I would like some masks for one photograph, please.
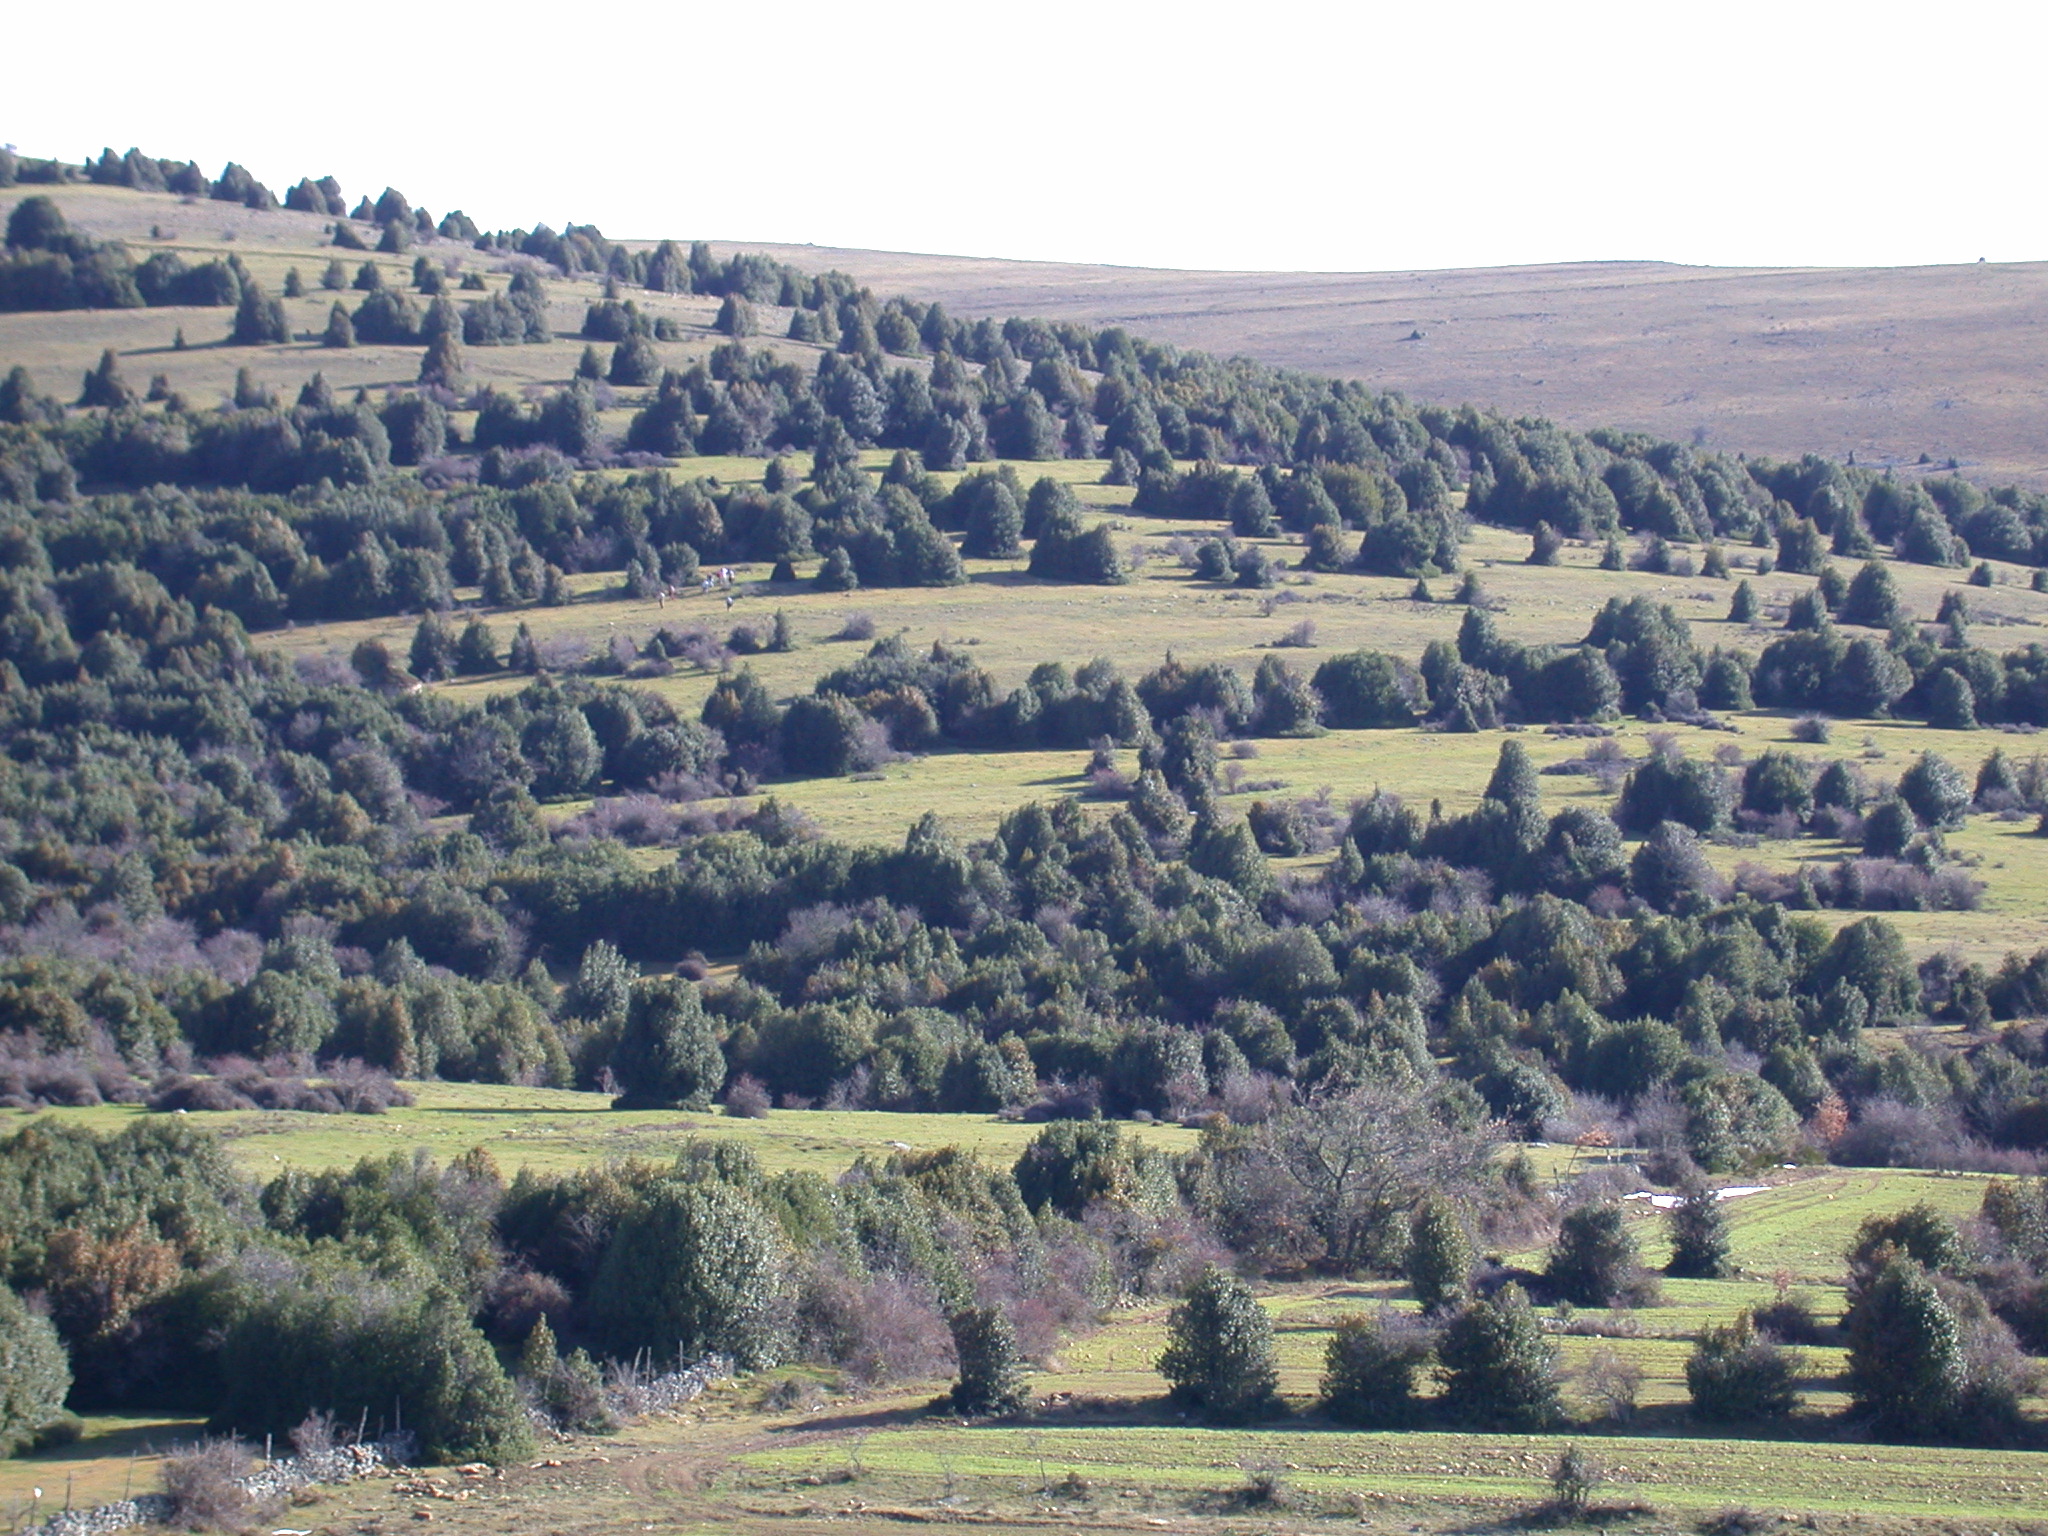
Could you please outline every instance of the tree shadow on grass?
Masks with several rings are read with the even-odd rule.
[[[811,1416],[788,1424],[772,1426],[768,1433],[812,1435],[829,1432],[869,1432],[882,1429],[910,1427],[926,1419],[931,1411],[925,1406],[919,1405]]]

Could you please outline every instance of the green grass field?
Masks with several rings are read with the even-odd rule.
[[[429,1081],[407,1084],[419,1102],[378,1115],[339,1116],[267,1111],[208,1113],[192,1118],[220,1134],[244,1169],[261,1178],[280,1164],[314,1168],[348,1167],[363,1157],[422,1148],[444,1162],[478,1146],[490,1152],[508,1176],[523,1167],[555,1171],[612,1159],[669,1160],[690,1140],[741,1140],[752,1148],[766,1170],[804,1169],[835,1177],[863,1156],[883,1160],[893,1151],[958,1146],[992,1162],[1012,1163],[1040,1127],[979,1116],[880,1112],[778,1111],[758,1120],[728,1118],[719,1112],[614,1111],[606,1095],[554,1089]],[[42,1111],[60,1121],[109,1132],[149,1112],[130,1105]],[[1162,1148],[1179,1151],[1193,1146],[1198,1133],[1175,1125],[1127,1125],[1126,1131]],[[0,1134],[36,1118],[27,1111],[0,1111]]]

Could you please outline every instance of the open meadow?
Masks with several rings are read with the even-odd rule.
[[[1100,461],[1009,464],[1027,484],[1044,473],[1071,484],[1091,516],[1117,522],[1138,566],[1128,586],[1074,586],[1031,579],[1018,561],[966,561],[968,584],[823,593],[811,586],[814,563],[799,566],[797,583],[774,583],[765,567],[737,566],[736,602],[691,591],[669,600],[630,598],[610,572],[574,577],[572,603],[516,612],[538,640],[584,654],[624,640],[638,650],[660,628],[712,636],[786,618],[794,648],[733,657],[632,682],[694,716],[723,675],[748,669],[780,700],[808,691],[821,676],[856,661],[872,643],[851,633],[962,648],[1003,687],[1021,686],[1036,665],[1109,659],[1133,680],[1171,656],[1189,665],[1220,661],[1248,675],[1272,655],[1307,673],[1328,656],[1366,647],[1415,660],[1431,641],[1454,641],[1464,614],[1453,577],[1431,583],[1432,601],[1417,601],[1414,581],[1355,573],[1288,572],[1274,590],[1247,591],[1195,579],[1182,558],[1194,541],[1225,531],[1222,524],[1129,516],[1127,488],[1100,485]],[[1522,741],[1541,771],[1545,806],[1612,805],[1613,783],[1565,767],[1585,757],[1586,741],[1537,729],[1454,733],[1419,726],[1239,742],[1221,780],[1226,805],[1326,795],[1338,809],[1381,788],[1454,816],[1477,803],[1508,733]],[[1460,553],[1483,587],[1502,635],[1533,645],[1577,642],[1606,602],[1640,596],[1675,607],[1701,647],[1757,652],[1780,634],[1788,607],[1816,578],[1756,568],[1756,551],[1731,550],[1729,579],[1601,569],[1598,547],[1568,544],[1554,566],[1526,564],[1529,539],[1512,530],[1478,524]],[[1031,801],[1073,797],[1100,811],[1085,751],[980,751],[948,746],[843,778],[768,781],[741,805],[772,797],[807,814],[829,837],[891,847],[929,810],[961,839],[985,837],[1007,813]],[[1656,739],[1736,768],[1766,750],[1786,751],[1816,766],[1848,758],[1875,787],[1891,783],[1925,751],[1948,756],[1970,777],[1994,749],[2023,764],[2039,751],[2029,731],[1954,732],[1904,720],[1835,720],[1828,742],[1804,741],[1791,713],[1752,710],[1725,716],[1717,729],[1623,718],[1610,727],[1624,762],[1641,761]],[[1892,913],[1918,955],[1948,948],[1993,965],[2008,952],[2048,947],[2048,842],[2034,836],[2034,820],[1976,816],[1948,841],[1987,889],[1977,910]],[[1973,634],[2005,650],[2048,642],[2048,594],[2029,589],[2025,568],[1991,562],[1997,585],[1970,586],[1966,571],[1887,561],[1907,613],[1929,623],[1950,592],[1968,597]],[[404,656],[417,621],[400,616],[292,626],[260,637],[283,656],[341,661],[366,640]],[[1809,835],[1793,840],[1724,837],[1707,854],[1725,877],[1748,865],[1785,871],[1855,856],[1856,847]],[[462,699],[525,686],[525,677],[507,673],[435,684]],[[1730,622],[1727,606],[1736,581],[1749,580],[1762,603],[1757,623]],[[709,463],[706,473],[759,476],[756,460]],[[1298,539],[1259,540],[1280,561],[1299,560]],[[587,800],[548,806],[558,821],[588,809]],[[865,461],[879,471],[888,454],[870,450]],[[500,626],[516,615],[479,611]],[[1135,753],[1118,764],[1135,775]]]

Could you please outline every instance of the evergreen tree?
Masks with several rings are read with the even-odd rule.
[[[1879,1433],[1912,1437],[1941,1432],[1952,1423],[1962,1403],[1967,1371],[1960,1323],[1926,1270],[1903,1254],[1890,1260],[1851,1308],[1843,1323],[1849,1339],[1848,1382],[1855,1408]]]
[[[1345,546],[1340,528],[1336,524],[1318,523],[1310,529],[1304,539],[1304,552],[1299,564],[1301,570],[1336,573],[1348,569],[1352,562]]]
[[[0,422],[24,426],[39,426],[62,420],[62,408],[56,400],[39,392],[26,368],[16,363],[0,383]]]
[[[602,752],[583,712],[565,704],[542,708],[531,715],[520,737],[520,751],[532,771],[532,793],[541,800],[579,796],[590,790],[603,766]]]
[[[725,1081],[725,1061],[695,985],[672,976],[643,982],[635,987],[611,1063],[622,1091],[614,1107],[701,1109],[708,1106]]]
[[[1019,537],[1023,521],[1022,514],[1008,487],[999,480],[985,483],[969,510],[961,553],[973,558],[1010,560],[1023,552]]]
[[[544,1312],[534,1323],[522,1347],[517,1373],[518,1377],[537,1386],[550,1380],[558,1367],[560,1358],[555,1336]]]
[[[1398,1427],[1413,1422],[1419,1405],[1415,1395],[1415,1378],[1430,1349],[1426,1330],[1396,1322],[1394,1314],[1387,1313],[1378,1318],[1355,1316],[1342,1319],[1326,1347],[1320,1389],[1321,1408],[1330,1418],[1358,1428],[1377,1429]]]
[[[535,675],[541,671],[541,663],[536,641],[525,621],[518,625],[506,664],[511,671],[528,675]]]
[[[702,425],[692,409],[690,393],[681,376],[670,370],[664,374],[654,400],[632,418],[627,434],[627,447],[632,450],[654,452],[673,457],[694,453]]]
[[[347,349],[356,346],[355,328],[349,313],[341,303],[337,302],[332,305],[327,324],[322,336],[322,346],[329,349]]]
[[[1696,1179],[1681,1188],[1681,1202],[1668,1212],[1672,1251],[1665,1272],[1674,1277],[1698,1279],[1724,1279],[1733,1276],[1727,1221],[1715,1190]]]
[[[1260,734],[1272,736],[1306,736],[1320,733],[1321,701],[1308,681],[1295,672],[1277,656],[1269,655],[1262,660],[1255,676],[1253,692],[1256,708],[1256,723]]]
[[[305,291],[303,278],[298,267],[289,268],[283,284],[283,295],[287,298],[298,298],[303,296]]]
[[[1785,1419],[1798,1407],[1797,1357],[1758,1333],[1751,1313],[1745,1310],[1726,1328],[1708,1327],[1701,1332],[1685,1368],[1694,1417],[1709,1423],[1758,1423]]]
[[[435,387],[459,394],[466,385],[466,362],[456,329],[445,329],[434,336],[424,353],[418,379],[419,384],[426,387]]]
[[[2002,747],[1998,747],[1982,762],[1975,782],[1974,797],[1977,805],[1995,809],[1994,803],[2014,803],[2024,798],[2020,777]]]
[[[584,348],[575,373],[576,377],[596,382],[604,379],[607,365],[594,343],[588,343]]]
[[[1836,615],[1840,623],[1888,630],[1905,616],[1896,585],[1887,566],[1877,560],[1869,560],[1862,566],[1842,597]]]
[[[958,1363],[958,1378],[950,1394],[951,1406],[959,1413],[976,1416],[1013,1414],[1028,1405],[1029,1399],[1015,1333],[1000,1306],[969,1306],[954,1312],[948,1320]]]
[[[123,408],[134,403],[135,394],[122,375],[113,349],[106,348],[96,367],[86,373],[78,404],[83,407]]]
[[[589,1311],[597,1336],[611,1354],[625,1359],[645,1349],[663,1358],[695,1358],[712,1351],[728,1352],[744,1370],[773,1366],[783,1351],[788,1246],[776,1224],[748,1195],[720,1181],[671,1178],[660,1180],[622,1216],[589,1291]]]
[[[1865,819],[1863,834],[1863,847],[1866,855],[1879,858],[1898,858],[1904,853],[1920,829],[1910,808],[1896,797],[1887,797],[1878,804]]]
[[[643,387],[655,385],[663,376],[660,358],[651,339],[645,335],[636,332],[627,336],[613,348],[607,379],[611,384],[624,387]]]
[[[1225,883],[1247,900],[1257,903],[1273,890],[1276,884],[1271,868],[1246,820],[1209,812],[1200,817],[1186,856],[1189,869]]]
[[[1509,810],[1517,850],[1526,853],[1542,842],[1545,828],[1540,799],[1540,784],[1534,763],[1520,741],[1511,737],[1503,742],[1484,798],[1498,802]]]
[[[33,1442],[39,1433],[61,1419],[73,1379],[64,1346],[50,1320],[31,1312],[7,1285],[0,1283],[0,1457],[8,1456]]]
[[[729,294],[724,299],[714,320],[714,329],[722,334],[738,339],[756,335],[758,328],[755,313],[751,304],[740,294]]]
[[[237,410],[274,409],[278,403],[275,393],[266,387],[257,384],[251,371],[247,366],[238,367],[232,399]]]
[[[1174,1398],[1201,1408],[1218,1422],[1241,1422],[1269,1416],[1278,1409],[1277,1368],[1270,1320],[1247,1285],[1214,1267],[1206,1270],[1168,1320],[1168,1343],[1156,1366],[1170,1384]]]
[[[828,552],[813,582],[819,591],[844,592],[856,590],[860,584],[858,575],[851,558],[844,546],[835,546]]]
[[[455,670],[458,675],[469,676],[485,674],[497,671],[500,665],[495,637],[489,626],[480,618],[471,620],[464,629],[458,641],[454,661]]]
[[[324,291],[341,291],[348,288],[349,281],[346,269],[339,259],[331,259],[323,272],[320,285]]]
[[[375,262],[366,260],[359,267],[351,285],[356,291],[375,292],[380,290],[384,287],[381,270]]]
[[[1609,1201],[1582,1205],[1566,1214],[1548,1260],[1546,1278],[1560,1296],[1577,1305],[1602,1308],[1631,1293],[1638,1285],[1640,1270],[1637,1246],[1626,1225],[1620,1204]]]
[[[1953,765],[1937,754],[1929,752],[1923,754],[1899,779],[1898,794],[1925,826],[1940,828],[1954,827],[1962,824],[1972,798],[1968,783]]]
[[[1233,533],[1240,538],[1270,538],[1277,535],[1279,528],[1276,510],[1263,482],[1255,474],[1235,477],[1226,505],[1226,511]]]
[[[1547,1338],[1522,1288],[1510,1282],[1490,1300],[1476,1300],[1450,1321],[1438,1345],[1438,1372],[1444,1406],[1455,1418],[1471,1423],[1538,1429],[1555,1421],[1559,1410],[1556,1346]]]
[[[1747,578],[1738,583],[1732,595],[1728,618],[1731,623],[1750,624],[1756,622],[1759,614],[1759,604],[1754,588]]]
[[[1813,794],[1804,760],[1789,751],[1768,750],[1762,753],[1745,768],[1742,779],[1741,804],[1743,809],[1770,816],[1786,813],[1803,818],[1812,808]]]
[[[428,681],[439,681],[453,675],[457,668],[457,643],[438,614],[430,613],[422,617],[415,631],[409,654],[409,669],[415,677]]]
[[[38,194],[20,200],[10,214],[4,243],[10,249],[22,251],[63,251],[70,242],[70,232],[68,223],[55,201],[46,195]]]
[[[1968,678],[1953,668],[1944,668],[1934,675],[1927,687],[1929,725],[1939,729],[1974,730],[1979,727],[1974,690]]]
[[[1465,1228],[1449,1198],[1433,1193],[1425,1197],[1410,1217],[1410,1239],[1405,1272],[1413,1293],[1425,1314],[1453,1311],[1466,1303],[1474,1254]]]

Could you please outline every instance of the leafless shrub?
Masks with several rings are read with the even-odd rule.
[[[1882,911],[1975,911],[1983,899],[1985,884],[1961,866],[1945,865],[1929,870],[1910,860],[1854,858],[1828,866],[1804,865],[1801,871],[1776,870],[1748,863],[1738,867],[1735,884],[1738,891],[1775,904],[1795,906],[1816,904],[1851,910]]]
[[[194,1531],[241,1529],[253,1512],[253,1501],[241,1482],[252,1470],[251,1456],[236,1438],[216,1438],[164,1459],[160,1471],[162,1486],[172,1508],[168,1523]]]
[[[336,1444],[334,1415],[329,1411],[313,1410],[288,1435],[294,1453],[301,1457],[318,1456],[332,1450]]]
[[[1132,781],[1124,773],[1112,766],[1099,766],[1090,769],[1088,797],[1096,799],[1123,800],[1130,798],[1133,791]]]
[[[741,1074],[726,1088],[725,1113],[730,1117],[750,1119],[766,1118],[770,1112],[770,1096],[762,1083],[750,1074]]]
[[[184,1072],[169,1072],[155,1083],[146,1101],[153,1111],[213,1112],[258,1109],[334,1114],[381,1114],[391,1107],[411,1105],[413,1097],[394,1082],[389,1073],[353,1059],[334,1063],[325,1082],[309,1082],[294,1063],[279,1061],[256,1063],[232,1056],[214,1062],[212,1076],[200,1076]]]
[[[91,1050],[45,1051],[38,1039],[19,1033],[0,1034],[0,1108],[31,1109],[48,1106],[86,1107],[103,1103],[132,1103],[141,1101],[144,1089],[114,1052],[111,1041],[101,1038]]]
[[[1231,1072],[1224,1078],[1217,1095],[1218,1106],[1233,1124],[1259,1124],[1278,1113],[1291,1101],[1291,1090],[1288,1084],[1267,1072]]]
[[[1205,1224],[1178,1211],[1161,1217],[1100,1201],[1086,1210],[1081,1225],[1108,1256],[1117,1293],[1136,1296],[1182,1294],[1209,1266],[1227,1267],[1233,1257]]]
[[[1611,1346],[1601,1346],[1590,1353],[1580,1373],[1580,1383],[1589,1402],[1601,1411],[1606,1419],[1618,1425],[1625,1425],[1632,1421],[1637,1407],[1643,1376],[1641,1368]]]
[[[1825,744],[1831,737],[1831,722],[1824,717],[1808,715],[1794,721],[1790,734],[1795,741],[1808,744]]]
[[[1293,626],[1272,643],[1279,648],[1313,648],[1316,643],[1317,626],[1314,620],[1305,618]]]
[[[523,1340],[542,1317],[567,1317],[573,1302],[566,1288],[552,1276],[513,1263],[496,1270],[485,1291],[483,1309],[492,1337],[504,1340]]]
[[[874,638],[876,631],[875,620],[866,612],[854,612],[846,615],[837,631],[826,637],[828,641],[868,642]]]
[[[551,637],[538,642],[536,648],[541,669],[548,672],[567,673],[579,670],[589,659],[592,650],[585,642],[562,637]]]
[[[1849,1166],[1930,1168],[1952,1166],[1963,1153],[1964,1137],[1952,1113],[1944,1109],[1902,1103],[1886,1097],[1865,1102],[1858,1116],[1831,1149],[1832,1161]]]
[[[598,799],[590,807],[561,825],[555,833],[558,840],[575,843],[616,842],[635,847],[670,847],[681,841],[687,822],[685,817],[662,799],[648,793]]]
[[[1095,1078],[1085,1077],[1071,1081],[1056,1076],[1048,1083],[1042,1084],[1037,1099],[1016,1112],[1016,1117],[1032,1122],[1066,1119],[1091,1119],[1099,1113],[1101,1102],[1101,1085]]]
[[[833,1260],[809,1266],[799,1279],[796,1313],[797,1330],[808,1355],[831,1362],[866,1384],[938,1374],[953,1362],[951,1332],[923,1283],[887,1273],[862,1281],[852,1278]]]
[[[822,1105],[825,1110],[838,1112],[862,1110],[872,1108],[872,1071],[864,1062],[830,1085]]]

